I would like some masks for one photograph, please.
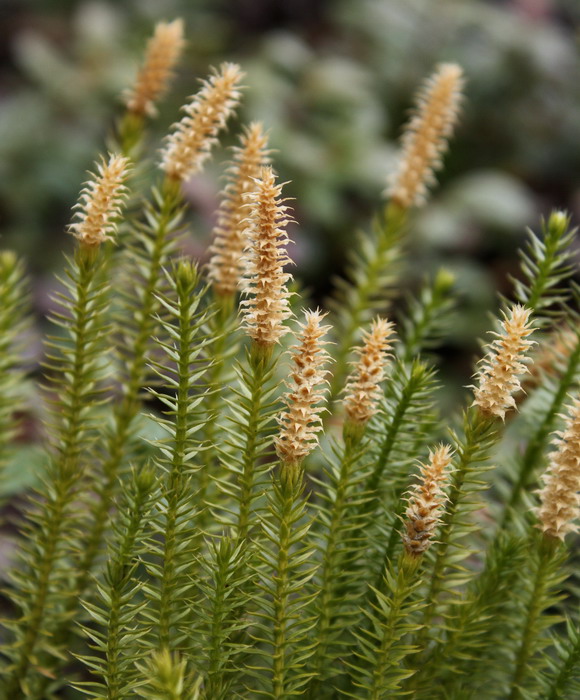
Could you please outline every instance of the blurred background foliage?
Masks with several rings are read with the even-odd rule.
[[[0,188],[1,246],[12,248],[26,257],[35,281],[35,302],[40,317],[46,309],[54,273],[62,264],[61,250],[72,246],[64,231],[85,173],[101,150],[122,107],[119,96],[132,81],[146,41],[157,20],[184,17],[189,47],[175,86],[152,127],[153,151],[208,67],[227,59],[240,62],[247,74],[242,120],[261,119],[270,130],[275,162],[294,204],[298,226],[292,232],[298,274],[318,302],[329,292],[333,275],[340,273],[357,229],[366,228],[379,204],[396,154],[397,140],[418,84],[439,60],[460,62],[468,79],[463,117],[437,188],[426,207],[418,213],[411,243],[413,262],[405,275],[406,287],[415,288],[426,273],[444,265],[455,273],[461,304],[444,356],[466,381],[478,337],[490,325],[486,311],[496,304],[496,289],[510,293],[506,274],[517,271],[516,250],[523,240],[526,224],[538,229],[538,218],[555,207],[568,208],[576,221],[580,212],[580,2],[571,0],[291,0],[0,0]],[[222,149],[208,171],[187,186],[194,208],[191,252],[204,260],[227,149]]]

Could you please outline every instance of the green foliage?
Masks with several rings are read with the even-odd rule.
[[[99,598],[97,603],[83,602],[84,606],[90,616],[92,625],[83,625],[83,632],[89,641],[89,648],[98,655],[82,655],[82,660],[92,674],[100,677],[99,681],[80,683],[79,688],[89,697],[123,698],[131,693],[142,681],[137,673],[136,664],[144,654],[139,640],[143,632],[135,622],[142,613],[144,604],[138,597],[143,582],[138,574],[139,557],[147,551],[143,535],[151,516],[153,499],[157,497],[155,470],[146,467],[138,473],[134,471],[129,480],[123,487],[123,492],[114,526],[113,538],[108,549],[108,559],[102,581],[96,581]]]
[[[417,458],[425,452],[425,446],[435,438],[434,433],[437,427],[435,412],[435,393],[438,388],[434,370],[419,359],[408,365],[396,360],[390,380],[385,387],[385,396],[381,406],[382,410],[369,426],[369,433],[373,446],[371,467],[368,471],[363,490],[369,496],[360,509],[367,515],[359,532],[370,545],[374,555],[361,563],[362,577],[378,588],[382,586],[384,566],[395,558],[396,552],[401,543],[399,533],[400,518],[405,505],[403,494],[411,483]]]
[[[532,309],[537,327],[542,327],[552,323],[563,312],[562,308],[571,295],[570,289],[565,286],[566,281],[574,274],[573,253],[570,247],[576,233],[575,229],[570,230],[570,218],[563,212],[552,212],[547,222],[542,222],[542,237],[538,237],[530,228],[528,232],[529,239],[525,250],[520,251],[521,267],[526,280],[514,280],[514,295],[517,300]]]
[[[398,279],[402,254],[402,245],[406,229],[405,214],[395,207],[388,208],[381,217],[376,219],[371,234],[359,234],[359,245],[351,249],[349,266],[345,277],[336,279],[337,291],[336,298],[331,301],[331,307],[335,314],[334,322],[337,340],[337,347],[334,354],[336,362],[333,377],[331,397],[335,398],[342,388],[347,370],[348,354],[359,338],[360,329],[366,327],[376,313],[383,313],[388,307],[388,303],[394,292],[393,288]]]
[[[9,447],[18,431],[17,410],[22,410],[24,405],[20,395],[25,377],[21,363],[21,359],[24,346],[22,335],[28,326],[28,312],[29,300],[28,284],[22,262],[10,251],[3,251],[0,255],[0,470],[5,470],[9,454]]]
[[[482,416],[477,410],[470,408],[464,413],[463,434],[452,433],[452,443],[455,449],[455,455],[445,509],[438,535],[438,541],[433,547],[434,553],[428,569],[430,581],[426,595],[426,604],[422,612],[422,627],[419,637],[419,647],[424,648],[430,637],[440,632],[432,623],[434,617],[445,603],[445,599],[474,575],[462,564],[473,552],[473,545],[464,541],[477,527],[468,515],[482,506],[479,494],[487,486],[481,476],[492,467],[487,464],[491,448],[499,437],[498,429],[494,421]],[[422,674],[417,673],[412,683],[419,683]],[[426,673],[428,668],[422,665],[421,672]],[[416,661],[420,665],[422,660],[420,656]]]
[[[401,666],[401,660],[417,651],[416,647],[406,642],[405,637],[418,630],[417,622],[413,622],[413,614],[422,608],[423,602],[415,597],[415,593],[420,583],[416,573],[421,561],[405,553],[399,559],[396,575],[387,569],[384,573],[386,594],[374,589],[376,600],[364,612],[370,623],[370,629],[364,628],[356,633],[359,644],[354,661],[349,663],[351,674],[352,684],[357,690],[345,694],[354,698],[361,697],[361,690],[368,699],[377,700],[404,695],[400,684],[414,672]]]
[[[489,549],[482,569],[470,583],[461,600],[452,604],[447,611],[442,637],[431,650],[428,660],[430,670],[429,677],[423,674],[419,692],[431,692],[436,697],[471,697],[484,683],[490,690],[502,668],[503,641],[511,632],[510,628],[514,621],[513,601],[510,593],[517,585],[525,560],[525,544],[519,537],[505,536],[497,539]]]
[[[208,311],[203,305],[205,290],[199,288],[199,275],[195,266],[184,260],[177,264],[171,274],[167,273],[169,295],[159,295],[158,300],[166,316],[161,322],[161,329],[166,340],[158,339],[158,345],[164,356],[152,363],[160,388],[150,391],[163,407],[163,415],[155,418],[168,437],[158,441],[157,465],[159,473],[164,474],[160,499],[155,509],[154,525],[148,550],[147,567],[151,581],[146,587],[146,595],[150,601],[146,614],[155,630],[154,646],[172,651],[191,647],[187,631],[183,631],[184,622],[183,603],[191,598],[193,584],[189,572],[196,553],[197,530],[195,526],[201,505],[196,505],[195,480],[204,451],[200,436],[208,418],[201,408],[206,391],[202,382],[208,369],[207,347],[209,340],[205,333]]]
[[[452,295],[454,280],[453,274],[445,269],[439,269],[433,281],[428,281],[422,286],[418,298],[410,297],[407,307],[401,317],[400,324],[402,341],[397,347],[403,354],[401,359],[405,362],[410,362],[421,354],[436,349],[452,325],[450,317],[455,306],[455,301]]]
[[[78,246],[74,258],[70,260],[63,283],[64,290],[55,297],[59,305],[52,318],[53,323],[62,330],[62,336],[51,336],[47,342],[48,389],[51,393],[49,428],[51,459],[42,490],[35,498],[29,514],[24,545],[20,551],[21,567],[15,570],[11,597],[19,615],[8,623],[14,640],[3,651],[10,661],[2,682],[7,698],[19,693],[34,694],[34,682],[29,676],[63,654],[60,637],[53,632],[68,621],[68,580],[71,575],[70,560],[71,542],[75,542],[79,515],[74,503],[80,492],[89,454],[98,436],[95,410],[103,400],[103,349],[108,331],[102,315],[108,304],[108,285],[102,273],[104,256]]]
[[[311,560],[312,550],[305,542],[310,525],[310,518],[305,517],[306,503],[304,499],[301,473],[285,475],[284,471],[292,468],[287,465],[280,465],[280,474],[274,476],[267,509],[262,521],[264,544],[258,552],[259,563],[256,574],[260,577],[257,586],[259,593],[255,600],[257,616],[253,638],[259,646],[255,650],[259,656],[255,666],[250,667],[260,688],[252,688],[256,696],[275,698],[299,696],[310,675],[302,668],[314,649],[309,634],[312,628],[312,619],[306,614],[312,597],[305,585],[315,572]]]
[[[578,291],[572,282],[574,236],[568,216],[555,211],[528,240],[513,297],[534,312],[538,357],[552,349],[551,364],[534,372],[504,423],[465,398],[448,409],[439,389],[447,383],[437,352],[457,331],[454,275],[443,268],[411,295],[401,272],[407,248],[419,257],[416,214],[389,203],[351,252],[351,263],[332,303],[334,343],[328,345],[330,375],[317,379],[312,357],[293,356],[292,383],[286,381],[293,425],[280,418],[281,394],[288,370],[283,358],[291,336],[289,324],[279,348],[247,338],[236,297],[220,298],[203,269],[187,258],[188,242],[179,235],[188,222],[190,186],[167,177],[149,191],[155,178],[144,118],[125,113],[113,143],[137,160],[132,181],[135,191],[116,247],[78,245],[67,266],[52,319],[58,331],[47,340],[45,392],[39,410],[47,413],[46,430],[34,446],[20,447],[16,423],[25,385],[38,397],[38,381],[26,378],[21,355],[28,303],[22,264],[10,253],[0,253],[0,479],[9,453],[35,448],[48,466],[27,506],[5,592],[0,647],[3,661],[0,700],[92,697],[113,699],[210,700],[301,697],[324,700],[408,697],[463,700],[533,700],[576,697],[579,686],[580,641],[575,583],[566,583],[568,547],[537,528],[535,483],[547,462],[564,403],[577,392],[579,375]],[[352,350],[377,313],[384,313],[400,290],[409,299],[393,311],[399,329],[396,350],[380,368],[381,352]],[[339,400],[351,360],[359,351],[361,383],[351,400],[372,403],[371,419],[344,418]],[[450,470],[428,476],[429,453],[446,435],[454,451]],[[294,437],[296,460],[276,458],[280,425],[296,428]],[[283,322],[271,298],[250,311],[273,325]],[[561,322],[571,327],[567,342],[553,349],[553,332]],[[292,311],[305,305],[307,295],[298,281],[292,288]],[[241,294],[280,278],[274,266]],[[326,384],[330,385],[325,424],[316,422]],[[270,264],[273,252],[263,240],[257,254]],[[408,544],[411,532],[425,549]],[[304,354],[321,352],[314,340]],[[260,202],[269,217],[272,204]]]
[[[204,673],[203,697],[208,699],[225,700],[233,695],[232,685],[238,693],[242,690],[238,669],[242,659],[252,648],[239,637],[247,625],[247,618],[244,613],[249,602],[248,588],[254,576],[251,566],[252,561],[251,552],[243,542],[236,541],[233,537],[224,536],[210,543],[201,563],[203,570],[199,583],[201,599],[198,610],[201,641],[197,655],[200,671]]]
[[[139,696],[148,700],[200,700],[201,677],[193,677],[188,673],[186,661],[170,654],[169,650],[163,650],[159,652],[153,652],[149,659],[138,667],[145,681],[138,691]]]
[[[311,698],[323,697],[329,694],[334,677],[345,671],[337,664],[345,645],[345,638],[358,613],[357,599],[360,585],[356,567],[351,565],[360,555],[361,535],[361,524],[365,525],[368,520],[365,505],[366,496],[361,487],[368,474],[368,443],[345,435],[344,445],[332,445],[325,461],[324,480],[318,481],[318,498],[315,506],[319,523],[318,531],[312,534],[315,546],[319,553],[320,563],[312,584],[314,596],[312,605],[317,633],[312,657],[308,662],[313,674],[308,691]]]
[[[152,190],[152,202],[144,202],[144,221],[135,223],[134,235],[127,245],[126,254],[128,258],[125,270],[127,286],[122,288],[121,315],[115,319],[115,330],[118,337],[115,347],[119,357],[121,389],[122,394],[113,411],[113,424],[106,433],[104,449],[100,455],[99,464],[94,467],[94,486],[97,498],[92,498],[89,505],[88,532],[81,545],[77,590],[82,595],[95,559],[98,555],[107,526],[111,502],[115,494],[120,469],[125,464],[132,438],[131,425],[139,413],[141,407],[139,399],[147,377],[147,366],[152,338],[158,326],[156,318],[160,303],[157,296],[162,278],[162,268],[174,246],[174,236],[180,224],[181,199],[175,188],[166,186],[160,191]]]
[[[550,639],[546,632],[560,617],[551,612],[562,597],[558,590],[568,573],[562,568],[566,555],[559,541],[549,540],[534,531],[529,538],[531,558],[527,566],[528,576],[523,578],[521,594],[516,602],[520,614],[517,618],[517,629],[513,635],[514,667],[505,691],[510,700],[519,700],[537,696],[542,689],[541,672],[546,663],[546,656],[540,652],[548,646]]]
[[[227,437],[221,444],[216,445],[225,474],[217,483],[224,502],[215,509],[225,525],[234,527],[238,538],[249,543],[253,531],[259,522],[258,513],[263,503],[263,494],[267,490],[268,474],[274,462],[272,438],[275,427],[275,417],[279,404],[275,393],[278,387],[275,375],[277,356],[262,356],[252,348],[246,352],[245,362],[239,362],[234,366],[237,382],[231,387],[233,396],[226,398],[230,413],[224,422],[223,428]]]
[[[409,365],[397,360],[394,364],[391,376],[385,387],[385,396],[381,403],[381,410],[369,425],[369,435],[374,447],[372,468],[365,483],[365,491],[374,496],[374,505],[391,495],[396,497],[401,487],[407,484],[409,475],[409,463],[420,451],[421,443],[426,440],[434,425],[434,393],[437,388],[434,370],[418,359]]]
[[[548,657],[546,661],[549,669],[544,680],[543,692],[547,700],[562,700],[574,697],[580,693],[580,634],[578,629],[571,620],[566,619],[566,640],[558,637],[553,639],[557,658]]]

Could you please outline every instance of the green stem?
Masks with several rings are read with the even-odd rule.
[[[339,603],[336,594],[336,583],[342,573],[341,568],[340,546],[343,542],[343,535],[348,503],[349,486],[353,469],[360,453],[357,449],[362,435],[351,438],[345,435],[345,441],[334,499],[332,505],[331,517],[326,534],[323,557],[320,565],[321,579],[316,600],[318,609],[316,645],[312,661],[312,667],[314,675],[309,688],[308,697],[314,699],[323,695],[324,667],[328,649],[331,643],[330,638]]]
[[[223,393],[226,388],[227,357],[231,350],[228,344],[232,342],[237,323],[234,311],[234,297],[217,297],[218,312],[212,320],[212,333],[215,338],[211,348],[212,364],[209,371],[208,384],[211,389],[206,401],[208,418],[204,430],[206,441],[210,448],[210,456],[203,465],[199,477],[199,489],[197,497],[200,503],[205,504],[211,482],[211,471],[218,467],[218,453],[211,448],[219,443],[218,437],[220,412],[224,406]],[[203,510],[200,521],[200,528],[204,529],[205,519]]]
[[[523,690],[523,686],[528,670],[528,662],[531,656],[534,643],[538,628],[538,621],[544,610],[547,595],[550,585],[551,565],[560,542],[547,536],[541,536],[540,538],[531,594],[527,606],[527,613],[520,643],[516,656],[514,671],[510,686],[510,692],[508,700],[523,700],[528,695]],[[536,546],[537,538],[531,536],[531,546]]]
[[[429,590],[426,596],[427,603],[423,610],[422,621],[422,628],[417,640],[420,651],[426,647],[432,620],[438,607],[444,581],[444,575],[449,563],[448,551],[452,543],[452,537],[460,512],[460,507],[465,497],[465,488],[476,463],[484,460],[486,456],[483,452],[489,448],[491,441],[497,438],[495,422],[481,416],[479,411],[466,411],[464,422],[464,438],[458,447],[454,468],[451,477],[451,483],[440,528],[439,527],[434,561],[432,568]],[[411,683],[416,682],[420,674],[416,673]]]
[[[290,598],[289,562],[291,535],[291,527],[290,522],[293,505],[300,489],[282,480],[280,487],[276,489],[279,517],[278,540],[279,544],[276,555],[276,566],[275,589],[273,593],[273,603],[274,609],[273,622],[273,689],[272,698],[282,699],[287,698],[286,691],[287,672],[286,663],[288,640],[288,632],[287,627],[290,616],[288,611]]]
[[[450,311],[453,307],[451,292],[454,281],[454,275],[445,269],[440,269],[437,274],[432,284],[428,284],[421,290],[419,299],[410,303],[408,313],[408,320],[403,321],[403,328],[401,332],[401,343],[396,347],[402,353],[401,358],[404,363],[409,363],[424,350],[434,346],[436,338],[433,337],[437,330],[441,331],[440,325],[445,313]]]
[[[103,480],[95,484],[96,497],[90,508],[89,516],[92,526],[82,546],[82,554],[67,603],[66,616],[53,635],[54,642],[66,646],[72,633],[72,616],[91,581],[91,571],[101,548],[105,532],[109,522],[109,516],[118,481],[119,469],[125,457],[131,424],[139,410],[139,394],[145,377],[148,348],[155,325],[154,312],[157,307],[156,293],[167,246],[168,235],[173,229],[174,221],[181,202],[179,191],[169,183],[164,186],[160,196],[158,224],[150,253],[146,282],[138,317],[138,327],[134,341],[133,352],[128,369],[128,380],[124,387],[124,395],[114,411],[114,426],[107,441],[105,461],[103,465]]]
[[[498,643],[505,637],[499,621],[504,620],[510,604],[510,596],[521,576],[525,543],[513,536],[498,539],[487,552],[484,568],[457,602],[451,606],[446,615],[446,632],[422,662],[430,670],[427,676],[423,675],[423,685],[415,691],[418,698],[430,688],[439,688],[439,692],[434,691],[434,697],[446,697],[461,698],[467,687],[476,687],[485,677],[491,654],[496,652]]]
[[[133,558],[135,545],[142,530],[142,526],[149,495],[149,490],[140,489],[130,514],[128,525],[122,540],[118,555],[109,572],[109,590],[108,603],[110,611],[107,629],[106,668],[107,694],[107,700],[120,700],[124,697],[122,671],[119,663],[123,657],[123,638],[125,631],[121,623],[121,609],[124,591],[127,585],[131,585],[131,576],[134,570],[130,565]]]
[[[223,616],[216,614],[213,619],[211,628],[210,643],[210,649],[208,663],[206,696],[208,700],[212,700],[218,697],[224,686],[224,670],[222,667],[224,652],[222,642]],[[220,578],[216,587],[215,611],[223,610],[226,591],[223,585],[224,581]],[[218,571],[218,578],[222,572]]]
[[[25,378],[25,373],[22,367],[21,355],[22,349],[19,337],[28,324],[27,316],[29,309],[29,292],[22,264],[12,251],[0,251],[0,478],[4,478],[4,472],[11,453],[11,444],[18,429],[17,413],[22,412],[24,407],[20,388]]]
[[[554,305],[557,300],[560,305],[570,295],[561,289],[562,282],[574,274],[575,266],[568,263],[572,255],[571,251],[567,250],[573,239],[575,231],[568,231],[570,219],[560,212],[554,211],[549,218],[547,224],[542,226],[544,235],[543,241],[538,240],[532,232],[529,244],[529,253],[523,253],[523,269],[533,274],[529,289],[520,283],[516,285],[519,299],[532,310],[532,314],[543,327],[550,322],[550,316],[542,316],[542,309]],[[552,294],[552,298],[545,298],[548,294]]]
[[[6,681],[5,698],[17,698],[22,687],[21,682],[26,678],[39,637],[42,633],[54,568],[59,556],[59,546],[64,534],[63,528],[67,520],[65,513],[75,494],[73,484],[78,483],[76,478],[73,482],[60,480],[55,484],[56,496],[50,507],[50,515],[48,520],[44,525],[40,540],[40,546],[42,553],[42,557],[35,570],[35,579],[34,597],[30,611],[22,621],[26,623],[26,629],[24,637],[19,647],[19,659],[15,668]]]
[[[390,458],[398,439],[406,417],[418,390],[422,387],[424,376],[424,365],[415,365],[412,370],[409,379],[405,384],[395,407],[392,417],[389,421],[388,426],[372,471],[365,482],[363,490],[369,497],[360,507],[358,515],[362,518],[361,523],[361,535],[368,524],[368,518],[374,513],[381,498],[381,485],[382,477],[388,466]]]
[[[348,370],[349,354],[364,322],[377,304],[374,300],[383,291],[380,308],[385,306],[384,282],[381,278],[385,275],[388,268],[399,256],[399,247],[405,228],[406,212],[394,207],[388,207],[385,214],[385,219],[372,238],[365,238],[362,243],[363,249],[358,260],[357,269],[353,272],[350,290],[345,303],[347,307],[343,317],[344,321],[339,328],[340,334],[334,356],[335,360],[329,400],[329,406],[333,403],[343,388],[344,380]]]
[[[381,641],[373,671],[373,677],[368,700],[385,700],[388,696],[385,690],[388,671],[395,663],[391,657],[391,651],[394,645],[400,639],[399,629],[401,622],[405,620],[404,610],[403,606],[413,589],[419,567],[421,563],[421,557],[415,557],[403,552],[399,560],[398,572],[395,587],[390,596],[388,617],[382,628]]]
[[[179,505],[183,495],[185,458],[190,420],[189,411],[190,382],[189,377],[192,348],[194,342],[191,309],[191,290],[188,285],[177,284],[179,318],[178,377],[174,439],[169,476],[166,488],[167,507],[159,607],[159,647],[173,649],[171,645],[173,613],[179,600],[176,593],[178,558],[178,535],[176,530]]]
[[[383,564],[380,571],[388,570],[395,555],[398,544],[401,542],[401,534],[400,529],[401,519],[406,507],[406,502],[403,497],[408,490],[412,482],[410,480],[395,489],[392,501],[393,505],[392,508],[391,519],[392,523],[383,556]],[[384,592],[384,578],[381,574],[375,586],[379,591]],[[420,454],[420,441],[419,439],[414,454]]]
[[[82,411],[86,389],[86,365],[89,348],[94,346],[89,337],[94,338],[95,310],[99,307],[95,302],[93,288],[100,268],[98,251],[89,251],[79,246],[75,254],[76,272],[74,314],[70,334],[74,339],[70,377],[61,391],[63,396],[59,404],[66,418],[60,429],[58,453],[53,464],[53,482],[38,523],[40,560],[35,560],[30,574],[36,583],[29,588],[33,591],[30,610],[20,621],[26,628],[24,639],[18,647],[18,659],[12,672],[6,681],[6,698],[17,697],[22,683],[27,676],[44,623],[55,566],[70,523],[70,516],[67,512],[76,495],[76,487],[83,474],[79,464],[82,453],[82,445],[85,438],[86,411]]]
[[[121,651],[120,646],[120,636],[121,632],[119,618],[122,591],[115,586],[110,592],[110,611],[109,622],[107,628],[107,659],[106,663],[107,675],[107,700],[120,700],[121,680],[119,676],[119,671],[118,662]]]
[[[263,408],[264,397],[269,388],[265,379],[272,369],[273,361],[270,354],[265,355],[255,352],[251,352],[250,357],[251,384],[248,388],[250,392],[250,411],[248,417],[248,428],[242,456],[242,472],[239,478],[240,498],[240,504],[235,526],[239,542],[249,541],[251,526],[251,518],[256,478],[256,470],[260,441],[260,425]]]
[[[383,557],[383,563],[382,570],[388,568],[393,559],[397,545],[401,540],[401,533],[399,528],[400,524],[400,519],[405,510],[406,504],[402,497],[408,487],[402,487],[396,491],[396,502],[392,516],[393,522],[390,531]],[[381,580],[377,582],[376,587],[379,591],[384,592],[383,584],[384,578],[381,574]]]
[[[126,111],[119,123],[118,128],[118,138],[119,148],[123,155],[129,156],[136,163],[138,159],[135,156],[139,154],[141,144],[143,139],[145,128],[145,121],[142,115],[134,113],[130,111]]]
[[[208,700],[226,700],[231,697],[230,688],[234,677],[232,672],[236,667],[236,657],[242,646],[232,653],[231,642],[232,638],[231,631],[237,625],[239,607],[242,600],[239,596],[241,582],[244,578],[243,570],[247,561],[238,558],[241,550],[236,546],[234,541],[225,537],[215,549],[214,569],[212,574],[215,582],[211,597],[211,607],[208,613],[209,628],[208,643],[209,648],[206,677],[204,683],[204,697]]]
[[[101,487],[97,486],[97,497],[91,510],[92,531],[84,545],[84,554],[79,565],[76,587],[77,595],[81,595],[90,581],[90,572],[101,547],[103,536],[109,520],[109,513],[118,481],[118,473],[126,453],[129,437],[130,426],[139,411],[139,395],[145,378],[149,345],[155,326],[154,312],[157,307],[156,293],[167,246],[167,238],[172,228],[172,221],[181,202],[179,194],[166,186],[162,192],[159,214],[155,235],[151,249],[141,307],[138,313],[138,326],[135,338],[124,395],[114,414],[114,427],[107,444],[107,458],[103,466],[104,481]]]

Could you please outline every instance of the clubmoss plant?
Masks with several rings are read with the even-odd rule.
[[[24,347],[24,335],[29,324],[29,297],[28,282],[22,261],[11,251],[1,251],[0,256],[0,419],[0,472],[4,473],[12,451],[11,447],[18,433],[18,411],[24,411],[25,405],[21,395],[26,375],[21,360]]]
[[[129,113],[140,116],[157,116],[156,103],[168,90],[174,68],[178,61],[184,45],[183,37],[184,27],[181,18],[168,23],[162,22],[156,25],[153,36],[148,42],[143,63],[136,77],[134,85],[125,95],[125,102]]]
[[[132,154],[140,149],[147,119],[157,117],[157,104],[169,89],[175,68],[179,61],[184,47],[184,24],[180,18],[168,23],[162,21],[156,25],[152,36],[148,41],[142,64],[138,70],[133,86],[123,94],[126,111],[119,123],[117,137],[120,149],[126,154]]]
[[[117,700],[337,699],[574,700],[580,687],[580,608],[574,572],[580,502],[579,291],[573,279],[575,232],[565,211],[550,214],[520,252],[521,270],[492,313],[492,341],[474,370],[474,384],[450,410],[438,391],[446,382],[439,356],[461,300],[446,266],[411,290],[404,277],[405,243],[413,238],[415,209],[424,205],[458,119],[464,84],[462,69],[451,63],[440,65],[424,86],[402,138],[402,153],[371,233],[352,246],[353,263],[327,311],[319,308],[291,281],[289,183],[279,183],[263,125],[238,119],[243,70],[229,62],[212,71],[161,145],[149,142],[145,129],[167,89],[183,48],[183,24],[178,20],[157,25],[113,136],[119,153],[102,160],[82,193],[70,231],[76,239],[57,292],[40,381],[21,356],[29,316],[24,265],[10,252],[0,252],[0,479],[8,480],[9,466],[27,461],[18,424],[30,395],[48,420],[36,446],[46,465],[34,476],[39,487],[3,510],[19,516],[16,550],[2,596],[0,700],[96,697]],[[184,253],[190,213],[184,184],[208,163],[229,123],[234,144],[206,259],[194,262]],[[382,315],[393,299],[395,286],[407,300]]]
[[[428,187],[435,182],[434,171],[442,166],[442,158],[457,119],[463,86],[462,68],[454,64],[442,64],[425,83],[416,98],[416,110],[403,133],[401,154],[398,171],[391,176],[387,192],[388,204],[383,213],[377,216],[370,235],[361,235],[358,247],[353,251],[347,278],[338,282],[338,294],[333,304],[337,318],[337,349],[335,353],[337,361],[332,388],[332,399],[337,396],[347,368],[348,354],[362,328],[369,322],[373,312],[384,312],[399,276],[408,216],[411,209],[425,203]]]
[[[109,297],[105,270],[106,258],[101,247],[112,240],[126,192],[124,185],[128,167],[127,159],[112,154],[109,159],[98,164],[96,173],[81,192],[75,221],[69,228],[77,241],[75,251],[65,270],[64,290],[57,295],[58,308],[52,318],[54,324],[65,332],[60,337],[52,336],[47,341],[47,367],[50,395],[50,417],[48,426],[50,465],[42,491],[31,508],[25,547],[21,551],[22,567],[15,570],[14,602],[20,615],[9,623],[14,632],[14,643],[7,650],[11,662],[6,670],[3,680],[6,698],[33,692],[29,676],[37,674],[44,653],[51,656],[63,653],[51,636],[66,612],[67,592],[65,582],[71,571],[67,559],[71,553],[71,544],[76,541],[79,514],[73,503],[80,496],[92,449],[98,438],[93,408],[104,399],[102,356],[109,350],[110,328],[106,314]]]

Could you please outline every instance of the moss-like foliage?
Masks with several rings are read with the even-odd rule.
[[[223,235],[216,244],[232,278],[224,288],[204,265],[189,259],[188,225],[191,219],[186,175],[199,173],[241,98],[239,67],[226,62],[205,81],[158,160],[159,144],[149,143],[148,124],[181,51],[180,22],[159,27],[142,72],[110,141],[121,154],[100,162],[100,177],[115,164],[115,179],[86,183],[73,232],[76,250],[67,257],[45,345],[44,376],[27,375],[28,294],[23,265],[11,252],[0,252],[0,478],[6,495],[12,466],[27,459],[21,426],[33,399],[46,420],[36,442],[45,469],[34,475],[38,488],[14,503],[22,513],[3,600],[0,640],[0,700],[92,697],[173,700],[396,698],[475,700],[534,700],[579,697],[580,647],[577,586],[571,575],[580,465],[576,411],[564,416],[564,406],[578,406],[580,341],[572,259],[575,234],[565,213],[553,212],[521,252],[521,271],[489,327],[495,337],[479,364],[465,368],[465,395],[447,391],[439,355],[457,318],[454,276],[445,268],[414,290],[405,281],[406,250],[413,250],[415,210],[433,188],[451,138],[463,83],[459,66],[444,63],[425,84],[403,139],[402,161],[369,234],[358,239],[329,311],[316,310],[299,284],[290,285],[288,242],[294,221],[273,168],[228,170],[225,194],[236,220],[235,251]],[[307,308],[298,334],[291,319],[301,306]],[[398,292],[407,300],[384,318]],[[132,192],[126,214],[120,212],[127,187]],[[261,129],[259,149],[269,152]]]

